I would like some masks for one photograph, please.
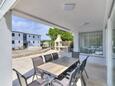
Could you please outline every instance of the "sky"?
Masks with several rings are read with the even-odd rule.
[[[16,31],[18,31],[28,33],[36,34],[41,35],[41,39],[44,40],[48,40],[51,38],[46,35],[47,34],[50,27],[50,26],[45,25],[37,22],[35,22],[31,20],[23,18],[16,16],[12,16],[12,25],[13,29],[11,30]]]

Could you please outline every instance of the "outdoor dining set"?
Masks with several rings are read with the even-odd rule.
[[[33,65],[34,69],[34,73],[30,76],[26,77],[20,73],[15,69],[12,69],[16,72],[20,86],[86,86],[86,80],[85,80],[83,72],[85,73],[87,79],[89,78],[85,69],[85,68],[87,61],[87,60],[89,56],[86,56],[84,60],[82,61],[80,61],[80,55],[79,57],[80,53],[78,52],[72,52],[72,57],[66,57],[68,56],[63,57],[59,57],[58,53],[53,53],[42,56],[40,56],[32,58]],[[27,80],[28,80],[31,76],[32,78],[32,82],[28,84]],[[66,79],[66,82],[62,83],[61,81],[64,79]],[[78,81],[82,82],[81,83],[81,85],[78,85]]]

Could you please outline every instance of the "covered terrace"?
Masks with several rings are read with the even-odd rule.
[[[106,68],[100,71],[105,71],[106,70],[107,82],[104,82],[109,86],[114,86],[112,80],[114,81],[113,75],[112,75],[114,71],[112,71],[113,51],[113,46],[112,38],[114,35],[112,37],[114,27],[115,15],[115,11],[114,0],[76,0],[49,0],[0,0],[0,37],[1,41],[0,48],[0,65],[1,63],[0,70],[1,68],[0,77],[0,85],[5,86],[12,86],[12,58],[11,51],[12,53],[11,46],[11,41],[12,21],[12,15],[20,16],[26,18],[30,19],[34,21],[49,25],[49,26],[53,26],[61,28],[63,30],[68,31],[73,33],[74,37],[74,47],[73,51],[76,52],[81,52],[86,54],[84,55],[90,55],[91,57],[96,56],[96,57],[106,59],[106,62],[107,72]],[[95,67],[100,70],[100,66],[93,66],[92,64],[92,68]],[[90,41],[90,39],[94,39],[94,41]],[[95,83],[96,85],[92,84],[95,86],[99,83]],[[100,76],[99,74],[96,75]],[[104,79],[105,77],[102,76]],[[87,49],[86,50],[86,51],[83,50]],[[106,84],[102,85],[105,86],[105,85]],[[89,73],[91,72],[90,70]]]

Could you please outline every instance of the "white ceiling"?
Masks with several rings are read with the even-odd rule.
[[[81,31],[89,29],[87,28],[94,29],[103,29],[103,25],[104,21],[106,7],[106,0],[20,0],[16,6],[14,7],[15,11],[22,12],[20,13],[28,14],[32,16],[34,16],[34,18],[39,18],[37,19],[45,20],[45,22],[48,22],[58,26],[62,26],[62,28],[64,27],[69,29],[76,30],[81,30]],[[75,3],[76,5],[74,9],[70,11],[65,11],[64,8],[64,4],[68,4],[69,3]]]
[[[0,0],[0,4],[1,4],[3,0]]]
[[[5,0],[0,0],[0,9],[1,7]]]

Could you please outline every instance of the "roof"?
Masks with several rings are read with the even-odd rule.
[[[17,31],[13,31],[11,32],[20,33],[33,35],[42,36],[38,34],[28,33]]]
[[[105,16],[106,10],[106,2],[107,0],[74,0],[22,0],[19,2],[12,8],[14,10],[12,10],[15,15],[17,15],[31,19],[36,21],[41,22],[50,26],[56,26],[69,31],[88,31],[88,29],[91,30],[102,30],[104,27]],[[75,5],[73,9],[68,11],[69,10],[65,10],[65,5],[69,4],[73,4],[72,3]]]

